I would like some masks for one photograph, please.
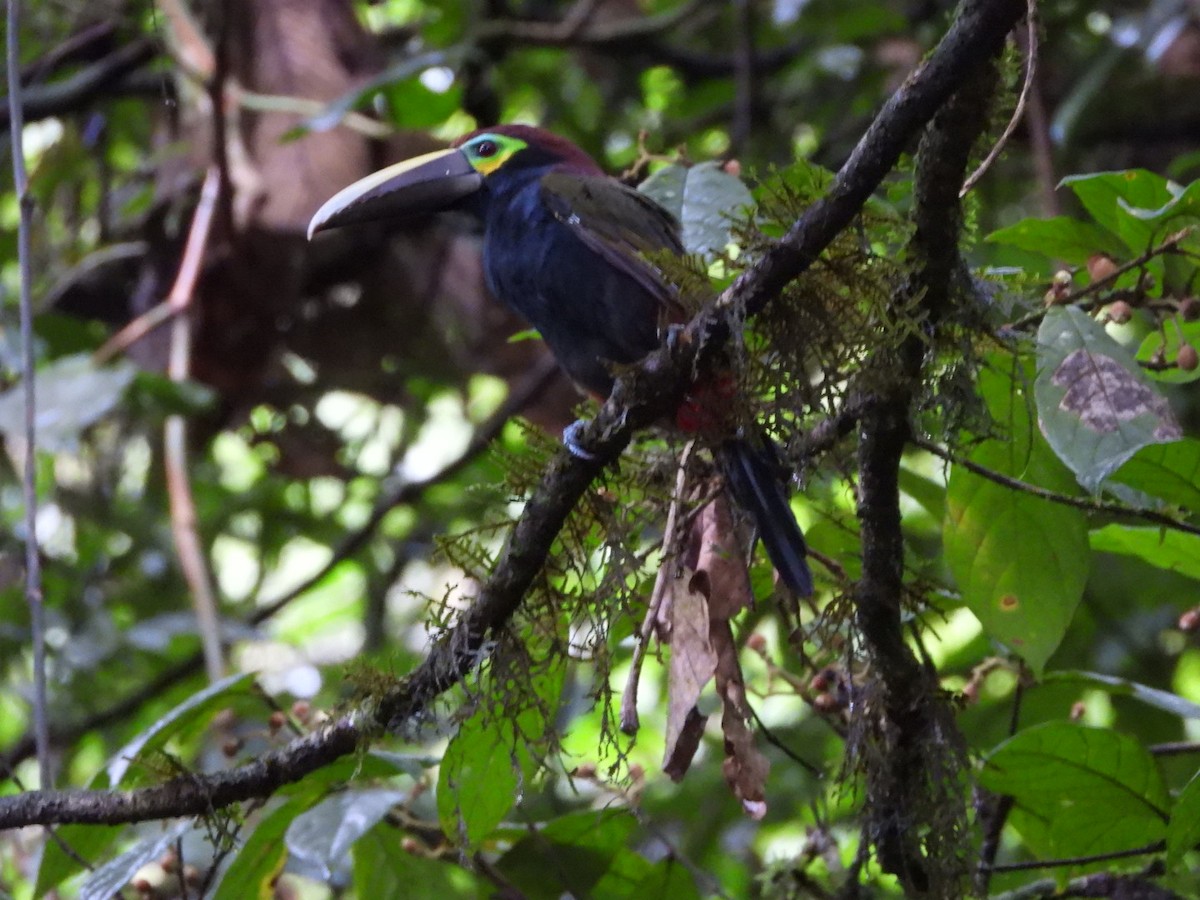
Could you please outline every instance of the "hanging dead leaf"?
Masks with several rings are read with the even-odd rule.
[[[721,493],[697,515],[689,537],[689,555],[694,548],[696,555],[695,569],[698,575],[703,573],[708,581],[709,614],[712,619],[728,621],[741,610],[753,604],[753,596],[740,539],[725,495]]]
[[[744,813],[757,820],[763,819],[767,811],[765,785],[770,766],[769,760],[757,750],[753,732],[747,724],[751,714],[732,630],[727,621],[713,622],[710,631],[710,640],[718,658],[715,674],[718,694],[723,704],[722,725],[725,755],[722,771],[732,791],[741,803]]]
[[[697,709],[697,702],[704,688],[712,677],[717,665],[717,657],[710,642],[708,598],[699,590],[694,578],[672,578],[667,581],[668,596],[664,597],[663,606],[669,617],[671,649],[668,677],[668,718],[663,770],[677,782],[687,770],[698,746],[706,719]]]

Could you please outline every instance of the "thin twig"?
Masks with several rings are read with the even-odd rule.
[[[1051,868],[1064,868],[1122,859],[1162,852],[1165,847],[1165,841],[1160,841],[1138,848],[1091,855],[1045,860],[1036,860],[994,865],[989,868],[992,873],[1015,872]]]
[[[670,583],[675,578],[675,549],[677,545],[677,537],[679,513],[686,487],[687,466],[695,441],[689,441],[685,446],[678,461],[675,489],[668,512],[664,530],[662,558],[645,616],[634,647],[630,667],[622,697],[620,712],[620,730],[627,735],[636,735],[640,725],[637,709],[638,688],[644,658]]]
[[[914,445],[973,473],[1003,486],[1027,493],[1048,501],[1094,513],[1104,513],[1129,518],[1138,519],[1188,534],[1200,535],[1199,527],[1156,511],[1133,508],[1121,503],[1067,495],[1034,485],[989,469],[950,451],[929,440],[915,437],[910,440]]]
[[[202,545],[197,532],[197,520],[187,467],[186,420],[182,415],[171,415],[164,425],[164,459],[170,508],[171,527],[181,566],[196,613],[207,673],[211,682],[221,679],[224,668],[217,604]],[[179,382],[187,379],[190,365],[191,321],[187,314],[201,270],[221,183],[219,169],[213,167],[208,170],[193,218],[178,276],[164,304],[177,312],[173,325],[168,372],[172,381]]]
[[[1037,63],[1036,0],[1027,0],[1026,24],[1027,30],[1026,66],[1024,81],[1013,113],[1005,129],[982,162],[965,181],[959,193],[960,198],[965,197],[985,174],[998,157],[1024,116],[1027,102],[1034,84]]]
[[[1188,741],[1180,742],[1167,742],[1151,745],[1147,749],[1150,754],[1157,757],[1165,757],[1200,753],[1200,742]]]
[[[1195,226],[1189,226],[1167,236],[1159,245],[1151,248],[1136,258],[1118,267],[1108,276],[1091,282],[1087,285],[1073,291],[1054,304],[1054,306],[1065,306],[1075,304],[1085,298],[1098,293],[1112,286],[1125,273],[1141,268],[1152,259],[1158,256],[1175,251],[1179,244],[1195,231]],[[1035,311],[1005,326],[1006,331],[1019,331],[1042,320],[1051,306]],[[1104,301],[1094,299],[1086,304],[1080,304],[1082,308],[1089,310],[1103,304]]]
[[[29,192],[24,158],[22,92],[19,74],[19,40],[20,0],[9,0],[7,11],[7,74],[9,85],[9,108],[14,190],[19,204],[18,247],[20,294],[20,322],[25,413],[25,451],[23,478],[25,545],[25,595],[30,615],[34,689],[33,714],[41,790],[53,788],[49,751],[45,645],[45,615],[37,532],[37,500],[36,383],[31,285],[32,279],[31,238],[33,199]]]

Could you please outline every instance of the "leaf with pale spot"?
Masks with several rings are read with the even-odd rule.
[[[1035,392],[1040,425],[1051,447],[1075,474],[1080,484],[1090,491],[1096,491],[1103,481],[1144,446],[1180,439],[1182,433],[1167,401],[1137,366],[1132,354],[1111,338],[1101,325],[1080,309],[1072,307],[1049,310],[1038,333],[1038,370]]]

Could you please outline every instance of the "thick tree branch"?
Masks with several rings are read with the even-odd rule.
[[[866,832],[876,848],[883,868],[899,877],[909,891],[943,893],[947,885],[960,882],[965,873],[948,809],[960,802],[961,793],[948,783],[963,764],[952,718],[940,700],[936,678],[923,668],[906,642],[901,619],[904,553],[899,502],[899,465],[910,435],[910,418],[930,336],[934,336],[957,298],[970,297],[968,272],[957,248],[963,221],[959,194],[974,143],[986,130],[991,102],[999,80],[995,61],[1003,47],[1004,33],[993,33],[991,43],[981,48],[975,65],[958,81],[959,89],[927,128],[918,151],[914,188],[913,235],[907,251],[913,270],[897,294],[900,307],[919,302],[921,333],[911,335],[897,348],[882,348],[869,363],[868,383],[884,385],[871,396],[861,422],[859,454],[859,514],[864,569],[855,594],[857,623],[871,664],[873,690],[882,694],[881,722],[873,739],[882,743],[867,770],[868,802]],[[957,816],[960,825],[966,821],[965,808]]]
[[[506,626],[539,572],[564,521],[595,479],[619,456],[637,429],[646,427],[676,407],[702,359],[728,330],[724,306],[731,303],[752,310],[761,309],[792,279],[802,273],[846,224],[850,223],[911,140],[955,89],[1001,42],[1024,8],[1019,0],[968,0],[946,37],[927,63],[887,104],[835,180],[831,193],[806,212],[780,243],[689,325],[680,340],[652,354],[640,367],[619,381],[615,392],[579,437],[593,458],[583,459],[561,450],[528,501],[493,572],[464,616],[435,646],[423,663],[382,698],[291,744],[237,769],[212,775],[180,777],[154,787],[131,792],[73,791],[0,798],[0,829],[29,824],[60,822],[122,822],[207,813],[219,806],[266,795],[353,750],[384,726],[397,728],[428,708],[432,700],[455,684],[483,658],[487,639]]]

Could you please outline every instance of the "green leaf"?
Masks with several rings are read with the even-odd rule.
[[[130,741],[112,757],[106,769],[109,786],[134,786],[146,780],[147,773],[133,763],[151,752],[161,750],[169,740],[181,730],[197,723],[207,726],[208,717],[230,703],[232,699],[250,696],[253,679],[252,673],[243,673],[227,677],[192,695],[162,716],[149,727]]]
[[[1200,579],[1200,536],[1156,527],[1136,527],[1117,524],[1111,524],[1091,533],[1091,545],[1093,550],[1135,556],[1156,567],[1176,572],[1191,578]]]
[[[213,900],[240,900],[249,896],[268,900],[275,896],[273,883],[285,865],[287,845],[285,835],[292,823],[307,811],[332,787],[357,779],[386,778],[402,774],[421,777],[427,765],[422,768],[420,758],[382,751],[372,751],[337,760],[311,773],[298,782],[284,786],[277,795],[287,799],[264,816],[250,834],[214,888]]]
[[[1063,179],[1062,184],[1070,187],[1096,221],[1120,237],[1135,256],[1148,251],[1172,232],[1195,222],[1200,212],[1200,181],[1184,188],[1155,173],[1140,169],[1073,176]],[[1183,286],[1194,265],[1172,256],[1160,256],[1150,259],[1145,268],[1158,279],[1150,294],[1160,296],[1164,284]]]
[[[1137,361],[1146,362],[1158,357],[1170,362],[1174,362],[1184,341],[1194,347],[1200,347],[1200,321],[1181,323],[1176,320],[1173,324],[1168,322],[1161,331],[1155,331],[1146,336],[1136,353]],[[1181,384],[1193,382],[1200,378],[1200,367],[1191,371],[1186,371],[1177,367],[1160,370],[1146,370],[1149,377],[1160,382]]]
[[[130,399],[148,409],[167,414],[193,415],[209,410],[215,406],[217,395],[213,389],[197,381],[190,380],[176,381],[158,373],[140,370],[135,376],[130,389]]]
[[[534,778],[541,766],[529,752],[529,745],[543,739],[549,724],[546,716],[557,709],[566,673],[561,656],[543,646],[548,642],[553,647],[551,636],[542,636],[530,642],[530,651],[550,661],[531,675],[530,694],[520,699],[530,705],[514,714],[511,700],[500,696],[492,706],[484,706],[462,724],[448,746],[439,771],[436,799],[439,821],[447,835],[459,837],[466,847],[474,846],[488,836],[509,812],[527,783]]]
[[[1168,869],[1173,868],[1179,864],[1184,853],[1200,843],[1200,772],[1191,778],[1178,797],[1172,811],[1167,831],[1167,859]]]
[[[732,239],[732,226],[754,203],[749,189],[736,177],[726,173],[717,162],[705,162],[692,166],[672,165],[655,172],[640,185],[639,189],[673,214],[681,224],[683,244],[687,252],[707,256],[720,255]]]
[[[608,871],[633,834],[637,822],[628,812],[620,810],[575,812],[551,821],[542,829],[518,841],[498,862],[499,869],[532,900],[553,900],[565,894],[573,896],[593,896],[594,887]]]
[[[286,846],[283,837],[294,820],[311,804],[312,797],[290,799],[266,814],[249,835],[220,877],[211,894],[211,900],[269,900],[275,896],[274,883],[286,864]]]
[[[449,900],[453,898],[474,898],[488,896],[490,892],[482,887],[471,873],[451,862],[425,858],[405,851],[400,845],[403,834],[396,829],[385,825],[378,825],[355,844],[353,854],[353,880],[357,898],[403,898],[407,900]]]
[[[1065,722],[1048,722],[1023,731],[993,750],[979,776],[980,785],[996,793],[1011,796],[1022,815],[1012,820],[1035,854],[1041,857],[1065,857],[1109,853],[1146,846],[1165,837],[1170,799],[1153,757],[1131,737],[1110,730],[1088,728]]]
[[[1086,583],[1088,571],[1087,521],[1079,511],[998,485],[956,465],[950,476],[943,538],[947,562],[968,608],[975,614],[989,636],[1017,651],[1038,676],[1068,628]]]
[[[1050,309],[1038,333],[1038,370],[1035,392],[1040,423],[1050,445],[1088,491],[1095,491],[1102,481],[1144,446],[1178,439],[1182,432],[1166,400],[1140,370],[1130,353],[1114,341],[1096,321],[1076,307]]]
[[[144,866],[158,859],[187,831],[194,826],[190,818],[172,823],[167,829],[140,841],[128,850],[97,868],[86,878],[79,891],[79,900],[107,900],[122,893],[137,872]]]
[[[439,819],[446,834],[459,837],[466,846],[474,846],[484,839],[504,818],[515,803],[519,784],[517,755],[512,728],[501,729],[495,720],[477,714],[463,723],[448,746],[440,768],[436,796]]]
[[[137,372],[133,363],[121,361],[104,368],[97,368],[87,353],[58,358],[38,370],[36,380],[36,434],[40,449],[52,451],[69,451],[76,447],[81,432],[101,419],[116,407]],[[24,383],[19,383],[0,394],[0,432],[10,439],[23,439],[25,423]]]
[[[327,105],[325,109],[302,123],[298,129],[299,134],[307,131],[320,132],[330,130],[338,125],[350,111],[369,102],[375,94],[398,82],[415,77],[428,68],[439,66],[454,65],[458,58],[457,54],[440,51],[431,51],[403,59],[364,84],[358,85]],[[271,109],[277,98],[268,97],[253,98],[255,108]]]
[[[330,796],[292,821],[286,832],[286,842],[289,852],[296,858],[317,868],[328,881],[345,861],[354,843],[370,830],[408,795],[403,791],[384,788],[367,788],[347,791]]]
[[[1190,438],[1177,441],[1151,445],[1141,449],[1112,475],[1111,479],[1174,505],[1200,512],[1200,441]]]
[[[101,860],[108,849],[123,830],[125,826],[67,824],[54,829],[63,843],[70,847],[79,858],[86,860]],[[84,868],[75,858],[66,854],[57,841],[47,840],[39,866],[34,893],[34,897],[41,897]]]
[[[1058,259],[1070,264],[1084,265],[1092,254],[1105,253],[1117,258],[1127,255],[1127,251],[1111,232],[1095,224],[1062,216],[1048,219],[1026,219],[993,232],[987,237],[988,241],[1011,246],[1052,259]]]
[[[943,536],[946,561],[965,602],[990,637],[1010,647],[1039,675],[1070,625],[1087,579],[1089,561],[1086,519],[1082,512],[997,483],[954,465],[948,481]],[[1032,424],[1022,372],[1006,370],[1002,360],[981,372],[980,385],[992,417],[1004,431],[1003,439],[988,440],[975,448],[968,459],[1001,475],[1067,494],[1076,488],[1070,475]]]
[[[1086,671],[1059,671],[1045,674],[1043,682],[1077,682],[1097,687],[1113,695],[1130,697],[1148,705],[1184,719],[1200,719],[1200,705],[1186,699],[1176,694],[1122,678]]]
[[[1200,181],[1185,189],[1155,173],[1142,169],[1136,169],[1065,177],[1060,183],[1071,188],[1092,217],[1100,224],[1121,237],[1135,254],[1143,253],[1166,234],[1168,227],[1179,227],[1183,221],[1200,215]]]

